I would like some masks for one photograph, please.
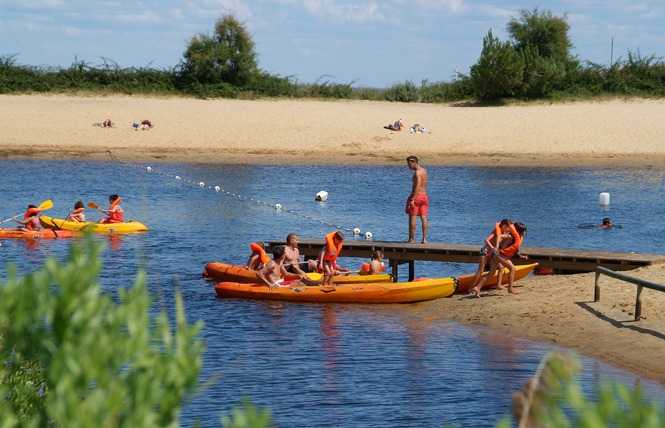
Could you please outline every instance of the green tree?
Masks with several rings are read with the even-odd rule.
[[[531,11],[522,9],[520,13],[519,19],[513,18],[507,25],[507,31],[513,40],[513,47],[524,56],[525,67],[522,87],[518,94],[524,96],[540,97],[546,95],[551,89],[564,80],[567,70],[576,68],[579,64],[570,54],[573,45],[568,35],[569,27],[565,17],[556,17],[551,11],[539,12],[537,7]]]
[[[494,37],[490,29],[483,42],[483,49],[477,63],[471,67],[470,76],[477,95],[480,99],[492,99],[513,96],[521,89],[524,70],[524,57],[513,48],[509,42],[502,42]]]
[[[259,74],[255,44],[245,26],[240,23],[230,14],[226,14],[216,21],[214,35],[200,34],[192,38],[178,67],[178,83],[180,87],[185,88],[189,87],[225,84],[237,87],[242,87],[248,84]]]
[[[9,265],[7,283],[0,287],[0,372],[0,427],[31,426],[92,427],[111,427],[178,426],[180,407],[184,398],[197,384],[203,345],[197,336],[202,324],[189,325],[185,317],[181,295],[176,294],[176,319],[172,324],[163,310],[152,320],[150,314],[151,300],[146,289],[145,274],[139,273],[133,289],[120,289],[120,300],[117,304],[108,296],[101,294],[97,278],[102,265],[99,256],[103,245],[89,239],[86,246],[73,244],[67,263],[62,264],[51,258],[40,271],[17,279],[14,265]]]
[[[550,10],[540,14],[537,7],[532,11],[524,10],[520,10],[520,19],[513,18],[507,25],[507,29],[508,33],[514,41],[515,48],[520,51],[524,51],[530,47],[536,48],[539,56],[545,58],[552,58],[559,61],[567,61],[570,55],[569,51],[573,46],[568,36],[569,25],[566,21],[566,16],[562,17],[554,16]]]

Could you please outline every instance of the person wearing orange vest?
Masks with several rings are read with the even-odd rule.
[[[343,245],[344,237],[343,233],[340,231],[334,231],[325,235],[325,244],[321,252],[319,259],[319,266],[323,271],[324,277],[322,285],[333,285],[333,278],[336,272],[336,261],[339,256]]]
[[[259,270],[261,267],[266,266],[270,259],[264,248],[264,244],[262,241],[258,241],[250,244],[250,249],[253,251],[247,262],[247,267],[252,270]]]
[[[472,283],[467,292],[472,293],[474,289],[480,280],[482,274],[485,270],[486,265],[491,262],[493,253],[500,247],[502,240],[511,238],[508,232],[512,221],[506,218],[495,224],[494,229],[487,236],[485,240],[485,245],[480,250],[478,268]],[[498,278],[498,285],[501,287],[503,273],[503,269],[499,269]]]
[[[72,221],[75,222],[85,222],[86,220],[84,211],[85,209],[84,205],[82,201],[77,201],[74,207],[74,211],[67,215],[66,220]]]
[[[15,217],[12,217],[13,220],[23,225],[18,227],[17,230],[24,231],[37,231],[41,229],[41,226],[38,217],[38,215],[41,211],[37,206],[33,205],[28,205],[26,212],[24,214],[24,219],[20,220]]]
[[[528,256],[520,254],[519,250],[527,230],[526,226],[520,222],[509,225],[509,230],[511,237],[507,239],[506,247],[500,246],[500,251],[494,251],[488,274],[482,278],[473,290],[476,297],[480,297],[480,291],[488,277],[492,277],[496,271],[504,266],[509,269],[508,293],[517,294],[513,287],[514,278],[516,269],[515,266],[510,259],[515,256],[528,260]],[[503,289],[500,285],[496,289]]]
[[[119,204],[121,202],[121,198],[116,194],[109,195],[110,208],[107,210],[100,210],[109,216],[99,220],[99,223],[119,223],[124,222],[124,211]]]
[[[372,255],[369,263],[363,262],[361,265],[360,274],[365,274],[374,275],[379,274],[385,271],[385,264],[383,261],[384,254],[380,251],[374,251]]]

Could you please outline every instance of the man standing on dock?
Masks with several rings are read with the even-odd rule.
[[[427,171],[418,164],[418,158],[415,156],[410,156],[406,158],[408,167],[414,171],[412,179],[412,189],[411,193],[407,199],[405,212],[409,215],[409,239],[408,243],[414,243],[416,224],[416,217],[419,216],[421,218],[423,237],[421,242],[424,244],[428,243],[426,239],[428,226],[427,218],[429,202],[426,192],[426,188],[428,177]]]

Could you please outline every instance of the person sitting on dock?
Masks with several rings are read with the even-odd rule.
[[[324,279],[322,285],[333,285],[333,277],[340,268],[336,265],[336,261],[342,249],[344,238],[344,234],[340,231],[334,231],[325,235],[325,244],[321,252],[322,253],[319,258],[319,268],[323,270]]]
[[[283,263],[285,258],[285,246],[279,245],[273,249],[273,259],[268,261],[257,273],[257,277],[263,282],[272,290],[284,285],[285,280],[281,277],[286,273]],[[302,278],[289,283],[289,286],[315,286],[319,284],[306,278]]]
[[[515,256],[525,259],[529,257],[518,253],[527,230],[526,226],[520,222],[509,225],[509,229],[511,237],[508,241],[510,245],[500,249],[500,251],[495,251],[490,264],[490,268],[488,274],[481,279],[476,286],[472,289],[476,297],[480,297],[480,291],[488,278],[493,276],[495,272],[503,266],[509,268],[508,292],[512,294],[517,294],[513,287],[516,268],[510,259]],[[499,283],[496,289],[503,289]]]

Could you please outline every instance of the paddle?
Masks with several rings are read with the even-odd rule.
[[[37,208],[43,211],[43,210],[47,210],[53,207],[53,202],[50,200],[45,200],[47,201],[43,201]],[[13,218],[17,216],[13,216],[9,218],[0,222],[0,224],[1,224],[13,219]]]
[[[87,205],[88,207],[99,210],[103,212],[103,211],[97,204],[93,202],[89,202]]]

